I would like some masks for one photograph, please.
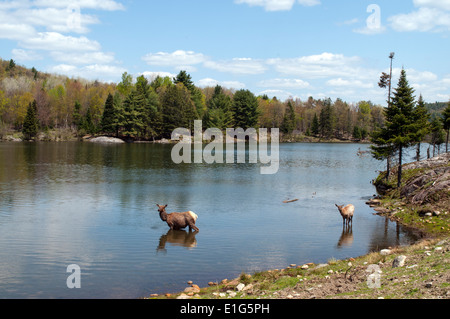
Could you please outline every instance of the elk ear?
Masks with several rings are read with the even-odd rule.
[[[169,205],[165,205],[164,208],[165,208]]]

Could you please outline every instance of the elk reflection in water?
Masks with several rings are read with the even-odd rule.
[[[171,246],[184,247],[190,249],[195,248],[197,245],[196,235],[198,234],[198,231],[194,232],[190,231],[176,230],[169,230],[167,233],[161,236],[157,249],[157,251],[162,251],[167,252],[166,245],[168,242]]]
[[[338,249],[339,248],[344,247],[342,246],[348,247],[352,246],[353,242],[354,242],[354,238],[353,234],[352,225],[344,225],[341,236],[337,244]]]

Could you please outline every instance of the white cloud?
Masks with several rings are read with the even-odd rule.
[[[231,60],[211,61],[205,61],[204,66],[211,69],[222,72],[235,74],[246,75],[250,75],[261,74],[268,70],[263,60],[257,60],[249,58],[235,58]]]
[[[388,19],[392,28],[396,31],[403,32],[413,32],[411,31],[428,32],[432,31],[435,32],[450,31],[450,0],[413,0],[414,4],[418,9],[410,13],[404,14],[400,14],[393,16]]]
[[[172,78],[176,77],[176,74],[167,72],[158,72],[150,71],[146,71],[141,73],[138,75],[143,75],[143,76],[151,81],[152,81],[158,77],[158,76],[163,78],[166,77]]]
[[[100,45],[97,41],[93,41],[83,36],[80,37],[66,36],[60,33],[54,32],[38,32],[36,35],[22,40],[20,43],[22,47],[29,49],[43,50],[50,51],[75,51],[79,52],[88,51],[97,51],[101,49]]]
[[[52,66],[49,70],[50,72],[59,74],[70,75],[73,71],[77,69],[77,67],[72,65],[63,64],[59,64],[59,65]]]
[[[34,28],[28,25],[24,24],[1,23],[0,23],[0,39],[17,40],[34,35],[36,33],[35,32]]]
[[[206,78],[199,80],[196,84],[200,87],[214,87],[218,85],[219,85],[226,88],[240,90],[238,89],[243,89],[247,86],[243,83],[238,81],[220,81],[210,78]]]
[[[348,77],[360,74],[361,69],[357,66],[361,63],[360,58],[356,57],[347,57],[341,54],[335,54],[326,52],[319,55],[303,56],[304,57],[282,59],[280,58],[268,59],[267,63],[275,68],[279,72],[283,74],[294,75],[301,78],[311,79],[316,78],[343,77]]]
[[[75,7],[91,9],[95,9],[111,11],[122,10],[126,10],[122,4],[112,0],[36,0],[32,2],[36,6],[52,7],[61,8]]]
[[[304,89],[310,87],[310,83],[307,82],[299,79],[286,79],[277,78],[273,79],[265,80],[259,82],[258,86],[262,87],[273,88],[283,88],[300,89]]]
[[[414,0],[414,5],[418,7],[425,7],[436,8],[445,10],[450,11],[450,1],[446,0]]]
[[[147,64],[155,66],[169,66],[179,70],[193,71],[192,70],[196,69],[192,66],[202,63],[206,61],[206,57],[202,54],[191,51],[178,50],[171,53],[163,52],[154,53],[150,53],[146,55],[142,58]]]
[[[54,51],[50,53],[55,61],[73,64],[79,65],[90,64],[104,64],[113,63],[115,59],[113,53],[106,53],[99,51],[81,53]]]
[[[261,95],[266,95],[270,98],[275,97],[279,100],[283,101],[292,98],[294,99],[298,97],[297,96],[290,92],[283,90],[271,89],[273,90],[265,90],[258,93],[258,95],[263,96]]]
[[[401,14],[393,16],[388,19],[393,29],[400,32],[415,31],[425,32],[430,31],[437,31],[450,30],[450,13],[444,12],[440,9],[423,7],[418,9],[418,10],[408,14]]]
[[[30,61],[41,60],[43,57],[35,52],[36,51],[28,51],[21,49],[13,49],[12,52],[13,59],[20,62],[23,61]]]
[[[267,11],[287,11],[291,10],[296,2],[301,5],[306,6],[313,6],[321,4],[319,0],[286,0],[235,0],[235,3],[240,4],[247,4],[250,6],[259,6],[263,7]]]
[[[320,0],[298,0],[297,2],[302,5],[305,6],[314,6],[319,5],[321,4]]]
[[[366,89],[374,87],[374,83],[370,82],[364,82],[359,80],[355,80],[349,79],[350,80],[340,78],[336,78],[327,81],[326,84],[333,87],[341,87],[364,88]]]
[[[95,64],[80,67],[73,65],[64,64],[60,64],[49,68],[49,72],[71,76],[84,78],[89,80],[106,79],[104,78],[112,79],[112,81],[117,81],[121,76],[121,75],[128,70],[118,66],[109,65]]]

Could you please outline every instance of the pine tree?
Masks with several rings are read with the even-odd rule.
[[[333,136],[335,125],[335,116],[333,107],[331,101],[331,99],[328,99],[324,101],[325,104],[320,113],[319,122],[319,124],[320,132],[323,137],[330,138]]]
[[[82,125],[81,116],[81,112],[80,114],[81,108],[81,104],[77,101],[76,101],[74,106],[74,110],[72,116],[72,124],[78,128]]]
[[[217,128],[223,130],[232,126],[233,122],[233,116],[231,110],[232,105],[232,101],[230,97],[223,93],[223,90],[221,86],[217,85],[215,88],[214,93],[211,99],[207,103],[208,107],[203,117],[203,122],[204,128]]]
[[[90,107],[88,107],[84,119],[82,119],[82,123],[81,128],[85,130],[87,134],[94,134],[96,130],[95,131],[95,126],[92,119],[92,112]]]
[[[445,136],[442,123],[442,120],[436,117],[432,120],[431,125],[431,143],[433,146],[433,157],[435,156],[436,146],[438,149],[438,154],[440,149],[440,145],[444,143],[445,141]]]
[[[14,60],[12,58],[9,62],[8,66],[6,67],[6,71],[12,71],[16,66],[16,64]]]
[[[374,130],[371,135],[371,143],[373,143],[370,148],[371,148],[371,152],[373,157],[378,160],[382,161],[387,160],[386,169],[386,180],[389,181],[390,174],[391,168],[391,159],[395,154],[395,149],[392,143],[389,142],[388,132],[386,128],[379,128],[378,130]]]
[[[140,115],[136,108],[136,100],[135,98],[136,92],[132,91],[123,102],[123,123],[122,121],[123,130],[122,134],[129,138],[136,138],[138,135],[142,125]]]
[[[450,131],[450,102],[449,102],[447,107],[443,112],[443,116],[442,120],[443,124],[443,128],[446,132],[446,152],[448,152],[448,148]]]
[[[361,140],[362,138],[361,129],[357,126],[355,126],[353,132],[353,138],[357,140]]]
[[[116,123],[117,121],[115,113],[114,104],[114,99],[111,93],[110,93],[107,98],[105,105],[103,114],[101,122],[101,127],[103,132],[108,134],[117,132],[116,131]]]
[[[191,77],[186,71],[180,71],[178,75],[174,78],[173,79],[174,84],[182,83],[188,90],[192,93],[195,87]]]
[[[191,99],[190,94],[186,87],[181,83],[169,86],[166,90],[161,98],[162,115],[163,123],[163,136],[169,138],[170,138],[173,131],[178,128],[186,128],[192,131],[194,123],[194,120],[198,118],[194,103]]]
[[[253,93],[248,90],[243,89],[236,92],[233,99],[232,110],[235,128],[241,128],[245,130],[256,126],[258,122],[258,103],[257,99]]]
[[[27,113],[24,122],[22,132],[26,140],[31,140],[36,137],[36,136],[38,132],[38,127],[39,125],[37,117],[37,103],[35,99],[32,103],[30,103],[27,109]]]
[[[402,162],[404,150],[414,144],[415,140],[415,133],[419,128],[414,120],[414,110],[415,100],[413,95],[414,91],[412,87],[410,87],[406,76],[406,72],[403,68],[398,85],[394,92],[392,102],[385,112],[386,118],[386,129],[387,145],[392,145],[394,150],[398,151],[398,182],[397,186],[400,187],[402,179]]]
[[[420,161],[420,151],[421,143],[425,137],[430,131],[430,127],[429,123],[430,115],[425,105],[422,95],[420,95],[419,99],[416,106],[413,111],[413,117],[414,125],[418,128],[414,134],[414,140],[416,144],[417,142],[416,159],[418,161]]]
[[[315,112],[314,117],[311,126],[311,134],[312,132],[313,136],[317,136],[319,134],[320,130],[319,126],[319,122],[317,114]]]
[[[119,138],[120,134],[120,131],[123,126],[124,120],[124,110],[122,101],[121,96],[119,92],[116,92],[113,98],[113,103],[115,118],[115,130],[116,138]]]
[[[296,116],[295,111],[293,105],[291,101],[289,101],[285,113],[282,124],[281,131],[285,134],[289,134],[293,132],[295,128],[296,124]]]

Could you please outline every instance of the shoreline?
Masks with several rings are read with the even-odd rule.
[[[25,141],[21,132],[16,131],[0,136],[0,142],[9,142],[13,143],[26,142],[81,142],[96,138],[109,138],[114,139],[115,137],[104,135],[95,135],[77,136],[71,129],[61,129],[57,130],[53,130],[45,132],[40,132],[34,141]],[[290,134],[285,136],[281,135],[279,143],[287,144],[292,143],[312,143],[335,144],[371,144],[369,140],[341,139],[334,138],[330,139],[322,138],[323,137],[308,136],[301,134],[294,135]],[[117,139],[119,139],[127,143],[144,144],[146,143],[151,144],[174,144],[178,141],[172,141],[168,139],[164,138],[156,140],[132,140],[122,137]],[[207,141],[203,141],[203,145],[209,142]]]

